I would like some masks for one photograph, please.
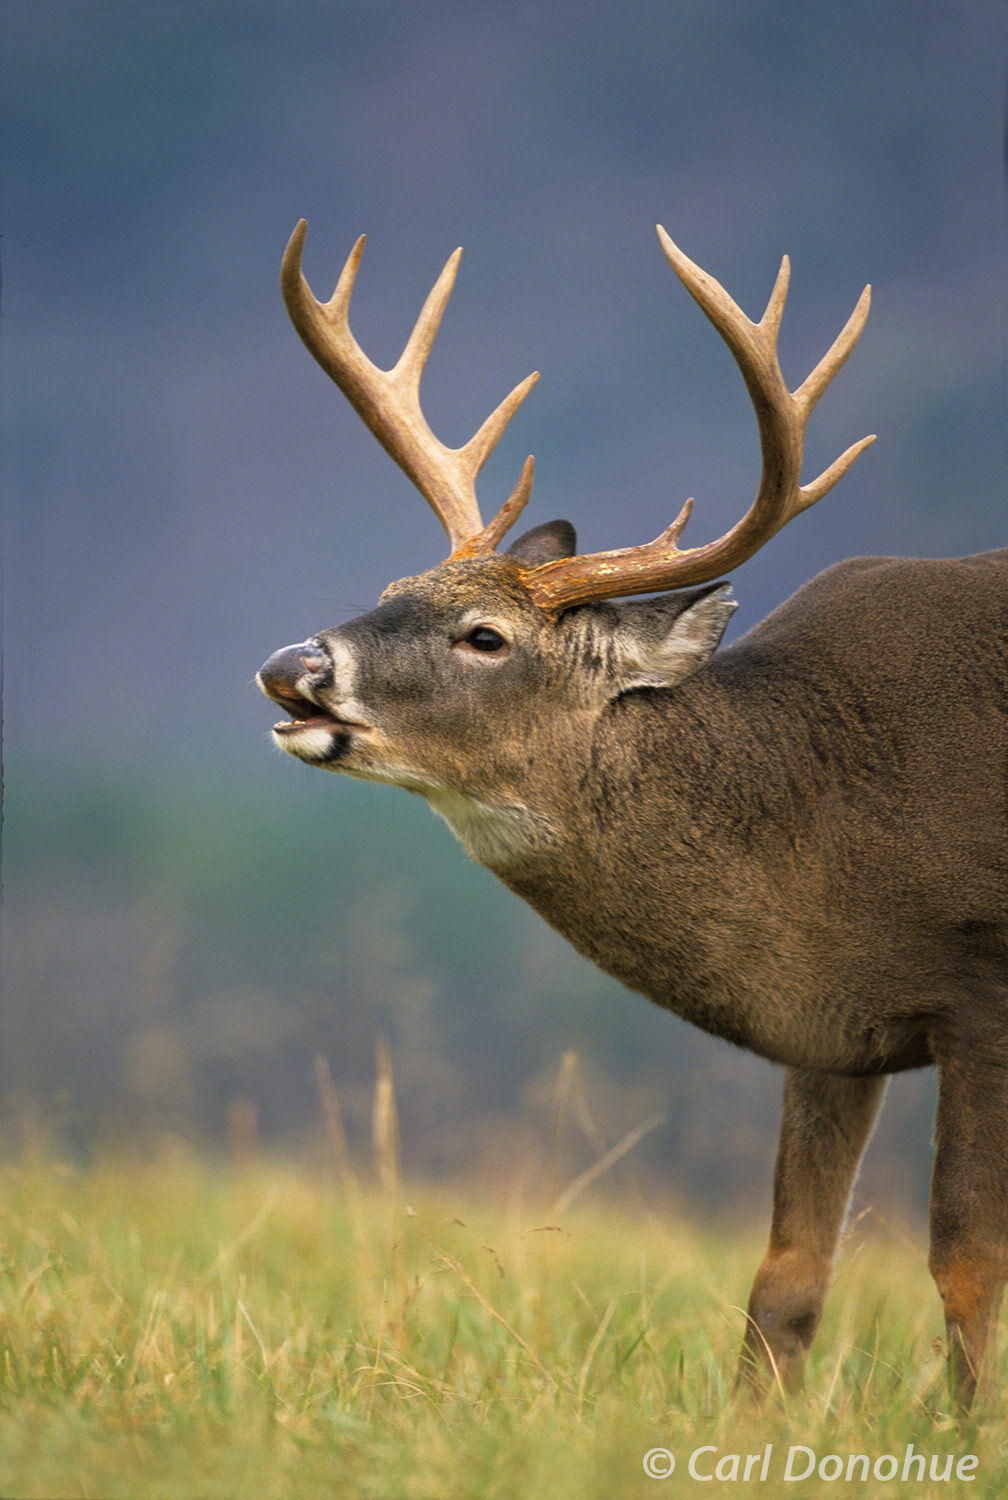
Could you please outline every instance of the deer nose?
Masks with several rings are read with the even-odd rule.
[[[314,643],[309,641],[285,647],[271,655],[261,668],[257,675],[261,688],[271,697],[278,694],[289,696],[296,694],[298,682],[305,677],[320,673],[330,664]]]

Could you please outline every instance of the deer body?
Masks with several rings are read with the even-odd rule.
[[[750,324],[714,282],[666,244],[673,266],[729,342],[754,395],[764,454],[764,481],[750,514],[721,542],[681,553],[676,545],[688,512],[648,547],[581,558],[566,522],[536,528],[499,555],[495,545],[529,496],[531,462],[500,516],[483,528],[472,495],[472,478],[530,383],[526,380],[463,450],[442,450],[421,420],[415,389],[448,292],[439,281],[395,371],[377,372],[349,340],[345,314],[357,262],[352,258],[330,305],[307,302],[296,235],[285,268],[285,295],[305,340],[445,520],[453,555],[433,571],[390,585],[375,611],[274,654],[260,672],[260,686],[292,715],[273,732],[283,748],[309,764],[398,785],[425,796],[470,851],[599,967],[683,1018],[786,1067],[770,1246],[753,1288],[739,1374],[758,1390],[772,1374],[795,1386],[819,1318],[855,1173],[890,1073],[933,1063],[941,1068],[930,1263],[945,1304],[952,1386],[963,1403],[972,1398],[1008,1269],[1008,550],[946,562],[858,559],[826,571],[732,647],[716,651],[735,604],[714,577],[828,489],[863,448],[857,444],[811,486],[798,487],[803,421],[860,331],[867,299],[813,376],[793,395],[783,386],[771,346],[784,302],[780,278],[762,324]],[[676,582],[702,585],[660,597],[626,598]]]
[[[543,770],[577,789],[560,842],[545,851],[490,866],[580,951],[629,987],[715,1034],[791,1066],[847,1073],[891,1072],[933,1061],[932,1030],[972,1007],[972,996],[1008,969],[1008,555],[1007,551],[948,564],[873,560],[842,564],[813,582],[763,624],[675,688],[635,689],[621,696]],[[983,753],[962,753],[966,725]]]

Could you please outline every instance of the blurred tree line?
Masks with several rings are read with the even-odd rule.
[[[147,782],[109,767],[60,776],[22,770],[9,776],[6,810],[3,999],[0,1021],[0,1081],[10,1141],[26,1118],[42,1123],[63,1145],[86,1153],[97,1143],[142,1143],[170,1131],[210,1150],[225,1146],[229,1119],[263,1147],[299,1150],[322,1137],[315,1059],[324,1058],[338,1091],[352,1150],[367,1151],[377,1048],[387,1047],[393,1066],[405,1169],[426,1176],[469,1174],[500,1185],[528,1172],[557,1189],[645,1123],[650,1127],[611,1177],[719,1210],[767,1205],[778,1116],[779,1070],[700,1034],[599,974],[464,853],[419,799],[277,763],[254,785],[206,768],[160,767]],[[926,1190],[931,1082],[920,1076],[902,1081],[891,1102],[867,1180],[888,1201],[919,1209]]]

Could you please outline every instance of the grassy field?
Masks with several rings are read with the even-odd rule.
[[[732,1405],[728,1393],[747,1286],[761,1249],[761,1232],[732,1239],[665,1216],[602,1207],[597,1184],[559,1212],[519,1198],[495,1205],[465,1193],[402,1188],[393,1165],[362,1186],[343,1157],[336,1172],[255,1158],[239,1169],[207,1165],[176,1143],[145,1163],[109,1157],[83,1171],[31,1153],[0,1169],[3,1197],[0,1273],[0,1495],[7,1497],[356,1497],[474,1500],[740,1494],[985,1495],[1008,1494],[1008,1427],[1002,1414],[959,1427],[948,1413],[937,1337],[941,1325],[920,1236],[909,1242],[866,1215],[846,1244],[804,1396],[757,1413]],[[938,1465],[976,1455],[973,1479],[919,1478],[918,1453]],[[831,1478],[852,1453],[883,1464],[876,1478]],[[792,1474],[805,1473],[811,1452],[824,1475],[788,1482],[783,1471],[793,1445]]]

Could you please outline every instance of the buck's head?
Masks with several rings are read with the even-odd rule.
[[[363,354],[349,330],[347,311],[364,240],[357,241],[329,304],[316,302],[301,273],[302,221],[288,246],[281,279],[289,312],[305,343],[438,514],[450,538],[452,553],[439,567],[389,586],[374,611],[275,653],[259,672],[260,687],[290,715],[273,730],[278,745],[311,765],[398,784],[425,795],[479,858],[493,864],[555,838],[569,798],[577,796],[577,760],[591,745],[593,724],[620,696],[642,688],[673,688],[708,661],[735,606],[717,575],[749,556],[781,526],[829,490],[871,438],[851,447],[810,486],[799,485],[805,422],[820,393],[851,350],[867,313],[867,290],[835,344],[798,391],[790,393],[780,376],[775,344],[787,286],[786,257],[761,324],[751,324],[720,285],[696,266],[659,230],[668,261],[729,344],[755,400],[764,473],[753,507],[729,533],[704,547],[682,550],[676,546],[692,503],[662,535],[648,545],[578,556],[572,526],[551,522],[524,534],[503,553],[496,549],[531,495],[534,462],[528,458],[514,492],[488,526],[483,524],[475,497],[475,477],[537,376],[518,385],[463,448],[449,450],[435,437],[419,410],[419,380],[455,278],[459,251],[447,262],[394,369],[380,372]]]

